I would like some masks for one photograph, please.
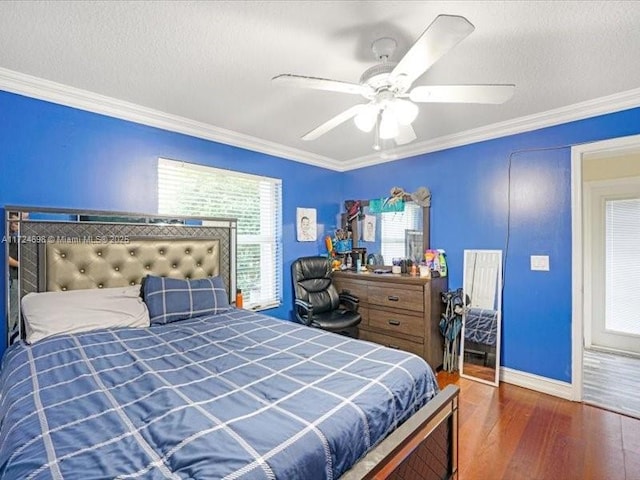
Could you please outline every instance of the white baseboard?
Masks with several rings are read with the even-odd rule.
[[[573,388],[571,383],[561,381],[545,377],[504,367],[500,367],[500,380],[504,382],[543,393],[573,401]]]

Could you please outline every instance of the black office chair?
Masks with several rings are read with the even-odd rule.
[[[297,321],[303,324],[355,338],[359,337],[357,325],[361,322],[361,316],[358,312],[359,302],[357,297],[344,293],[339,294],[331,280],[331,268],[330,259],[319,256],[314,257],[302,257],[293,262],[291,269],[293,282],[295,316]]]

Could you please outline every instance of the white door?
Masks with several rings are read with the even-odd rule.
[[[640,354],[640,177],[586,183],[585,207],[586,211],[585,220],[585,347],[591,347]]]

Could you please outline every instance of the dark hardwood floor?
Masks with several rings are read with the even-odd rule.
[[[504,383],[498,388],[461,378],[454,374],[439,372],[438,379],[441,387],[453,382],[461,387],[459,410],[459,480],[640,480],[640,420],[595,407],[562,399]]]

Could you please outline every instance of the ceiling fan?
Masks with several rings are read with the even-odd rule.
[[[514,84],[468,85],[437,85],[412,87],[413,82],[429,69],[434,63],[473,31],[475,27],[463,16],[439,15],[428,27],[398,63],[389,61],[397,45],[394,39],[386,37],[376,40],[372,45],[373,52],[380,63],[363,72],[359,83],[353,83],[314,77],[289,74],[278,75],[271,80],[276,84],[361,95],[369,102],[355,105],[303,135],[302,140],[314,140],[353,117],[357,127],[364,132],[374,131],[374,150],[380,150],[380,140],[393,139],[398,146],[413,142],[417,137],[412,125],[418,114],[418,103],[474,103],[497,104],[503,103],[511,97],[515,88]]]

